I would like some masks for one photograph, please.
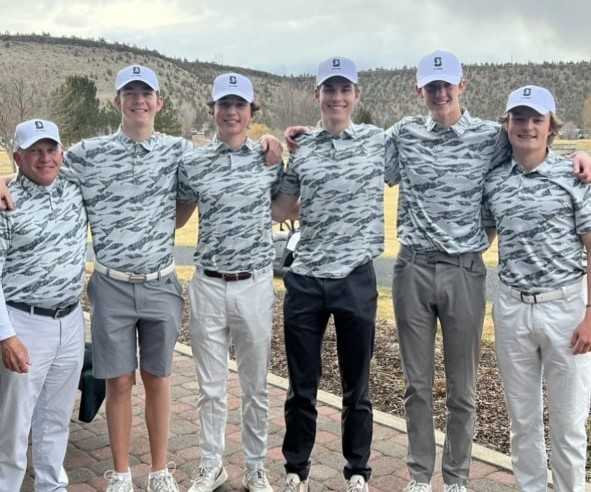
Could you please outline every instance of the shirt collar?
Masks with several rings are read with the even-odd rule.
[[[315,132],[315,136],[320,136],[335,139],[341,138],[342,139],[355,139],[358,135],[358,131],[353,123],[350,123],[350,125],[342,131],[340,135],[336,136],[332,135],[325,129],[321,125]]]
[[[50,194],[61,193],[63,186],[63,180],[61,179],[59,174],[53,182],[49,186],[45,186],[39,185],[34,182],[22,173],[19,171],[16,178],[16,182],[19,183],[22,188],[34,194],[41,194],[46,193]]]
[[[512,157],[511,162],[511,172],[514,173],[518,172],[522,174],[526,174],[539,173],[543,175],[547,175],[556,161],[559,160],[559,156],[555,153],[553,151],[549,150],[547,155],[544,161],[532,170],[527,170],[524,168]]]
[[[117,132],[116,132],[115,136],[124,146],[141,145],[146,151],[151,152],[157,144],[159,137],[159,133],[155,132],[146,140],[138,142],[128,137],[122,130],[120,126]]]
[[[473,119],[467,110],[463,109],[460,119],[453,125],[449,128],[458,136],[461,136],[471,127]],[[425,125],[427,130],[431,132],[437,129],[443,129],[443,127],[433,119],[431,115],[429,115],[426,120]]]
[[[216,134],[213,138],[211,142],[213,146],[216,153],[220,153],[241,152],[245,150],[245,149],[250,152],[254,151],[256,143],[251,139],[247,137],[245,141],[238,150],[235,151],[229,147],[226,143],[220,140]]]

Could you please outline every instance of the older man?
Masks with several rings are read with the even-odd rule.
[[[16,129],[14,158],[20,171],[9,187],[17,206],[17,211],[0,213],[0,263],[2,270],[0,294],[0,348],[2,355],[0,366],[0,491],[16,492],[20,489],[26,469],[28,437],[32,433],[32,455],[36,491],[66,491],[68,480],[63,464],[68,439],[69,423],[82,364],[84,335],[82,311],[79,302],[82,290],[86,244],[86,215],[78,187],[59,176],[63,155],[58,129],[53,122],[36,119],[20,123]]]
[[[587,441],[586,428],[591,392],[591,279],[591,188],[580,183],[572,176],[570,162],[548,149],[560,127],[553,95],[545,88],[529,85],[513,91],[508,100],[504,125],[512,148],[512,157],[492,172],[486,182],[485,200],[487,225],[495,227],[499,235],[499,288],[495,301],[494,312],[497,358],[503,380],[506,400],[511,422],[511,447],[514,475],[522,492],[545,492],[547,488],[547,458],[544,439],[542,385],[543,378],[547,387],[551,445],[551,463],[555,490],[559,492],[583,492],[585,488],[585,466],[587,458]],[[582,260],[585,248],[587,253],[586,268]]]

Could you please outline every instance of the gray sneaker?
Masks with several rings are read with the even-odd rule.
[[[302,481],[298,475],[294,473],[288,473],[286,477],[283,492],[308,492],[309,488],[308,487],[308,479]]]
[[[128,476],[122,477],[120,474],[113,470],[109,470],[104,473],[104,477],[108,482],[107,487],[105,492],[132,492],[134,491],[132,479]]]
[[[413,480],[408,483],[409,484],[405,487],[404,492],[432,492],[431,484],[427,483],[417,482]]]
[[[247,491],[252,492],[273,492],[273,489],[270,484],[267,477],[266,472],[263,468],[256,468],[258,469],[248,470],[244,473],[242,481],[242,485]]]
[[[150,474],[148,483],[147,492],[180,492],[178,485],[176,481],[172,475],[169,470],[165,470],[156,474]]]
[[[346,481],[346,492],[369,492],[367,481],[366,483],[364,476],[355,474],[351,476],[349,480]]]
[[[192,485],[188,492],[212,492],[223,484],[228,479],[228,475],[222,464],[211,467],[202,465],[200,466],[196,476],[192,481]]]

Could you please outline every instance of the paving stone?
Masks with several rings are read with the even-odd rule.
[[[173,372],[173,395],[169,457],[177,466],[175,476],[183,491],[189,488],[200,461],[198,412],[196,408],[198,388],[192,358],[175,353]],[[102,474],[113,467],[103,406],[93,422],[86,424],[73,419],[70,426],[70,444],[66,458],[66,467],[71,478],[70,492],[85,492],[104,491],[106,484]],[[341,449],[340,410],[319,402],[316,444],[312,454],[310,489],[314,491],[342,491],[344,487],[342,469],[344,462]],[[371,462],[373,470],[370,492],[397,492],[403,490],[409,478],[406,463],[407,434],[375,423]],[[227,484],[217,492],[241,491],[241,480],[244,467],[244,457],[240,441],[240,389],[236,373],[230,373],[228,385],[228,413],[224,462],[230,477]],[[283,412],[285,389],[269,386],[269,433],[266,466],[270,480],[276,491],[280,492],[285,476],[281,448],[285,427]],[[134,415],[130,461],[136,484],[135,491],[145,490],[151,459],[143,413],[145,401],[140,377],[134,387],[132,401]],[[513,492],[517,490],[512,473],[474,459],[471,471],[470,490],[476,492]],[[33,481],[28,475],[20,491],[33,491]],[[441,472],[433,476],[434,491],[442,488]],[[436,470],[441,470],[441,451],[438,447]]]

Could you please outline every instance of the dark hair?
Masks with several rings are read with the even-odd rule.
[[[254,116],[255,112],[259,111],[262,108],[254,101],[250,103],[251,112],[251,116]],[[211,100],[210,100],[206,103],[209,109],[209,114],[213,116],[213,108],[215,105],[215,101]],[[240,96],[235,96],[238,97]]]

